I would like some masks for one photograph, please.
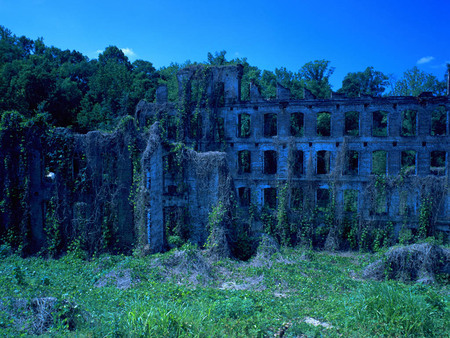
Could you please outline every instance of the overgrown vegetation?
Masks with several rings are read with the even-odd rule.
[[[43,333],[54,336],[68,335],[101,337],[108,336],[162,336],[166,337],[185,336],[273,336],[282,332],[285,337],[304,336],[390,336],[441,337],[449,335],[448,286],[439,284],[429,285],[415,285],[392,281],[367,281],[360,279],[363,268],[376,260],[377,256],[355,253],[329,254],[300,249],[278,248],[267,238],[258,250],[258,255],[247,263],[225,259],[213,261],[191,244],[167,253],[141,258],[130,256],[103,256],[84,261],[71,254],[57,260],[34,258],[23,259],[15,255],[5,256],[5,248],[1,246],[3,255],[0,265],[0,336],[13,336]]]

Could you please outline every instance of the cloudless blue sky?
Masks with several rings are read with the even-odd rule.
[[[142,59],[152,62],[156,68],[167,66],[172,62],[205,61],[209,52],[226,50],[228,59],[245,56],[251,65],[270,70],[281,67],[297,72],[306,62],[319,59],[328,59],[336,70],[330,80],[336,90],[341,87],[342,78],[349,72],[362,71],[368,66],[400,78],[404,71],[416,65],[422,70],[435,74],[441,81],[444,77],[445,64],[450,61],[450,0],[323,0],[269,0],[224,0],[220,1],[176,0],[81,0],[75,1],[53,0],[0,0],[0,23],[18,36],[24,35],[33,39],[43,37],[45,43],[63,49],[77,50],[91,58],[96,58],[99,51],[111,45],[124,49],[131,60]]]

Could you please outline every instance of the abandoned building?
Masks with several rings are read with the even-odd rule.
[[[45,240],[49,206],[60,209],[56,213],[74,237],[79,228],[90,233],[103,233],[105,224],[113,228],[118,246],[147,245],[151,253],[164,250],[171,231],[189,224],[186,236],[199,243],[206,242],[208,215],[217,203],[232,203],[244,213],[251,207],[276,209],[281,188],[288,187],[288,207],[301,215],[308,208],[319,214],[332,204],[338,219],[350,214],[361,222],[391,222],[398,230],[403,224],[417,228],[422,202],[429,197],[433,198],[432,222],[437,230],[450,233],[449,155],[450,145],[449,115],[450,105],[449,96],[436,97],[427,92],[417,97],[375,97],[365,96],[350,98],[334,93],[327,99],[316,99],[307,89],[303,99],[293,99],[289,90],[278,85],[276,99],[263,99],[256,85],[250,87],[250,100],[241,100],[242,66],[215,67],[194,66],[178,72],[179,102],[168,102],[167,86],[158,87],[155,103],[142,102],[137,106],[134,121],[128,120],[120,131],[110,134],[91,132],[85,135],[74,135],[62,130],[58,131],[70,145],[71,161],[63,164],[65,173],[46,164],[45,155],[34,151],[29,170],[40,173],[30,176],[30,212],[33,223],[30,235],[33,239],[33,251],[37,251]],[[256,222],[251,226],[254,232],[262,231],[261,223]],[[2,223],[7,224],[12,217],[3,212]],[[59,203],[51,202],[56,193]],[[57,175],[53,179],[46,170]]]

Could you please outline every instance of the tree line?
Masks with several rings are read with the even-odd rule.
[[[29,118],[41,113],[46,115],[53,126],[69,127],[76,131],[81,132],[98,129],[109,130],[115,127],[122,116],[133,115],[136,104],[142,99],[153,102],[156,89],[160,84],[167,84],[169,91],[169,100],[176,101],[178,92],[176,74],[183,67],[201,64],[188,61],[182,64],[174,63],[156,70],[151,62],[142,60],[131,61],[117,46],[109,46],[95,59],[90,59],[78,51],[62,50],[53,46],[46,46],[42,38],[33,40],[24,36],[18,37],[5,27],[0,26],[0,114],[14,110]],[[242,93],[241,98],[248,101],[250,83],[259,87],[261,94],[266,98],[275,98],[277,82],[290,90],[294,98],[303,98],[305,88],[318,98],[329,98],[333,88],[329,81],[335,69],[328,60],[317,60],[306,63],[296,73],[285,68],[277,68],[273,71],[263,70],[249,64],[247,58],[226,59],[226,51],[208,53],[207,60],[200,63],[207,65],[228,65],[243,64]],[[445,94],[446,84],[430,74],[426,73],[415,67],[405,72],[401,78],[397,81],[370,66],[363,71],[347,74],[342,82],[342,86],[337,92],[352,97],[363,95],[380,96],[385,95],[416,96],[425,91],[430,91],[437,95]]]

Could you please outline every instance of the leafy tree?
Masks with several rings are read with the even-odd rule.
[[[284,67],[280,68],[276,68],[275,73],[278,84],[279,83],[286,88],[290,89],[291,93],[293,97],[298,99],[303,98],[304,94],[303,95],[304,82],[301,78],[300,73],[293,73],[292,71],[288,70]]]
[[[434,75],[426,73],[416,66],[411,69],[406,71],[401,79],[397,81],[394,85],[391,95],[398,96],[417,96],[424,92],[431,92],[437,95],[445,95],[445,81],[439,81]]]
[[[305,81],[305,85],[307,89],[311,91],[316,97],[321,98],[326,98],[330,97],[331,93],[331,86],[329,82],[329,77],[333,74],[335,67],[329,67],[330,61],[324,60],[316,60],[311,62],[306,63],[299,71],[301,78]]]
[[[363,72],[348,73],[345,77],[342,84],[342,88],[337,91],[340,93],[344,93],[350,97],[356,97],[361,95],[381,96],[385,90],[388,83],[388,77],[381,72],[376,70],[372,67],[367,67],[365,71]]]

